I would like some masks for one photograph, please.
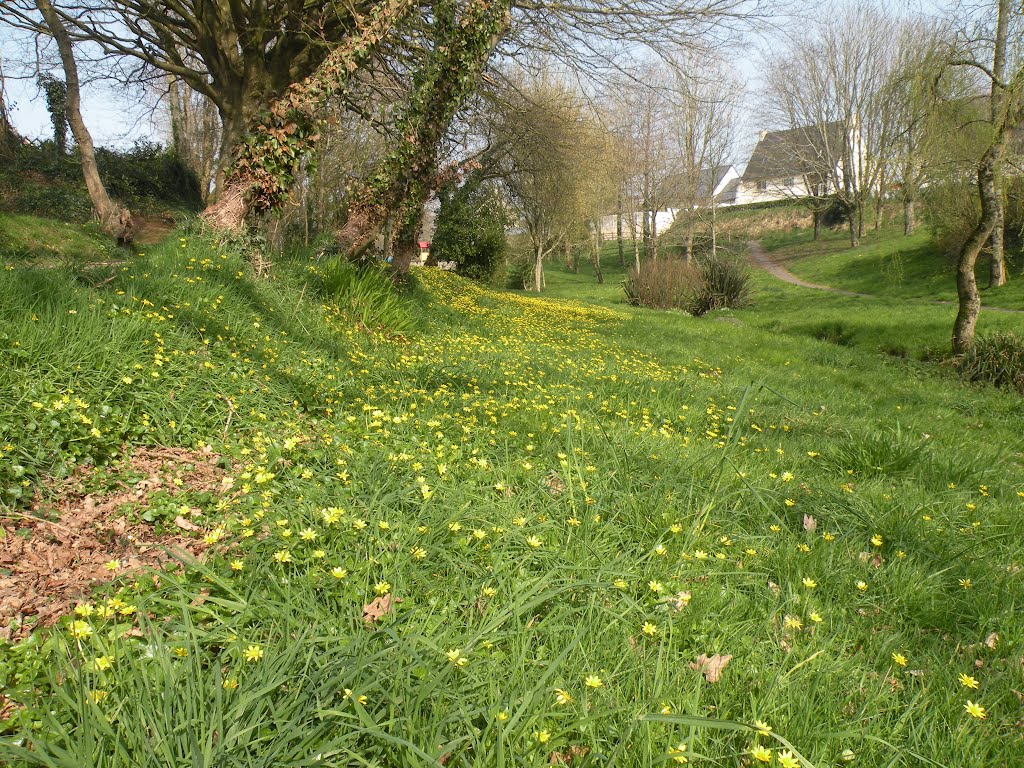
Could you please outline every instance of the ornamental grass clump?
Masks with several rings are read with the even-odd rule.
[[[1011,332],[1005,332],[978,337],[972,347],[957,360],[957,367],[961,374],[970,381],[990,383],[999,388],[1013,390],[1024,394],[1024,340]]]

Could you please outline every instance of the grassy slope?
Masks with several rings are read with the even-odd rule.
[[[320,753],[332,764],[418,765],[445,753],[448,765],[547,765],[550,753],[582,745],[611,765],[663,764],[683,742],[690,754],[737,766],[755,741],[774,749],[780,742],[728,724],[765,720],[816,765],[832,765],[850,748],[861,765],[1017,765],[1024,759],[1013,686],[1020,673],[1021,455],[1019,398],[966,388],[874,353],[781,334],[772,324],[799,293],[776,294],[750,313],[696,319],[621,306],[617,286],[551,270],[550,292],[606,303],[605,309],[486,291],[445,274],[426,273],[420,328],[406,339],[363,335],[339,309],[312,296],[302,268],[280,264],[274,281],[251,281],[236,258],[189,239],[164,245],[96,289],[62,270],[14,269],[0,273],[0,440],[7,455],[33,473],[59,470],[62,461],[105,460],[127,441],[211,445],[243,462],[233,490],[205,506],[207,530],[232,548],[154,586],[125,579],[110,590],[139,609],[142,638],[126,636],[95,615],[74,640],[70,619],[50,643],[53,670],[108,654],[115,662],[107,673],[82,668],[40,703],[29,689],[47,681],[36,644],[7,650],[0,675],[46,726],[34,735],[39,749],[71,748],[66,764],[164,765],[231,756],[247,766],[291,765]],[[361,607],[383,592],[403,601],[375,632],[363,626]],[[734,656],[718,683],[706,683],[687,663],[715,652]],[[968,697],[988,707],[988,718],[975,721],[962,709]],[[962,690],[957,674],[976,675],[980,689]],[[992,631],[1000,636],[994,650],[978,645]],[[83,427],[79,412],[98,426],[98,438]],[[166,689],[182,706],[168,709]]]
[[[912,236],[903,236],[902,229],[891,223],[878,232],[868,230],[860,246],[851,250],[847,234],[841,231],[825,231],[816,243],[808,230],[769,234],[764,240],[765,249],[788,270],[806,280],[843,289],[895,298],[956,301],[955,272],[951,261],[936,248],[929,233],[922,227]],[[1024,309],[1024,280],[1020,279],[1020,265],[1011,265],[1009,283],[1000,289],[986,290],[989,264],[982,259],[977,270],[983,305]]]

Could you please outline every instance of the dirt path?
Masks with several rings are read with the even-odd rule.
[[[805,281],[787,270],[766,253],[760,244],[756,241],[749,241],[752,264],[764,269],[778,279],[790,284],[801,287],[829,292],[844,296],[877,299],[890,298],[874,294],[860,293]],[[982,310],[995,312],[1021,314],[1024,310],[1012,309],[988,306],[984,306]],[[957,306],[954,301],[940,300],[902,299],[906,301],[924,301],[931,304],[946,306]]]

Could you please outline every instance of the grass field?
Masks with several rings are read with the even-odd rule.
[[[936,368],[880,355],[877,342],[938,346],[948,334],[948,308],[904,304],[922,325],[907,330],[894,300],[857,302],[759,281],[757,308],[698,318],[626,307],[612,263],[607,285],[551,267],[548,297],[494,291],[427,269],[407,293],[331,295],[303,263],[280,262],[271,280],[253,280],[237,255],[185,234],[127,263],[92,274],[11,261],[0,275],[0,484],[5,490],[4,535],[28,537],[27,517],[52,514],[52,479],[78,470],[92,498],[101,499],[125,481],[117,464],[136,446],[168,445],[221,457],[221,486],[201,494],[184,485],[172,504],[139,498],[118,512],[132,522],[156,508],[156,528],[171,530],[186,512],[207,555],[151,576],[128,569],[111,540],[111,581],[50,629],[0,646],[0,682],[5,698],[0,763],[63,766],[483,766],[528,765],[1015,766],[1024,763],[1021,715],[1024,470],[1020,397],[962,385]],[[831,322],[853,329],[847,346],[815,340],[812,324]]]

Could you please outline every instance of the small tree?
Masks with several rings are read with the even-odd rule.
[[[440,261],[455,261],[458,265],[458,271],[466,276],[485,281],[491,279],[504,262],[508,248],[505,232],[509,216],[499,191],[494,184],[474,173],[461,184],[453,184],[439,191],[440,203],[430,250],[432,257]]]

